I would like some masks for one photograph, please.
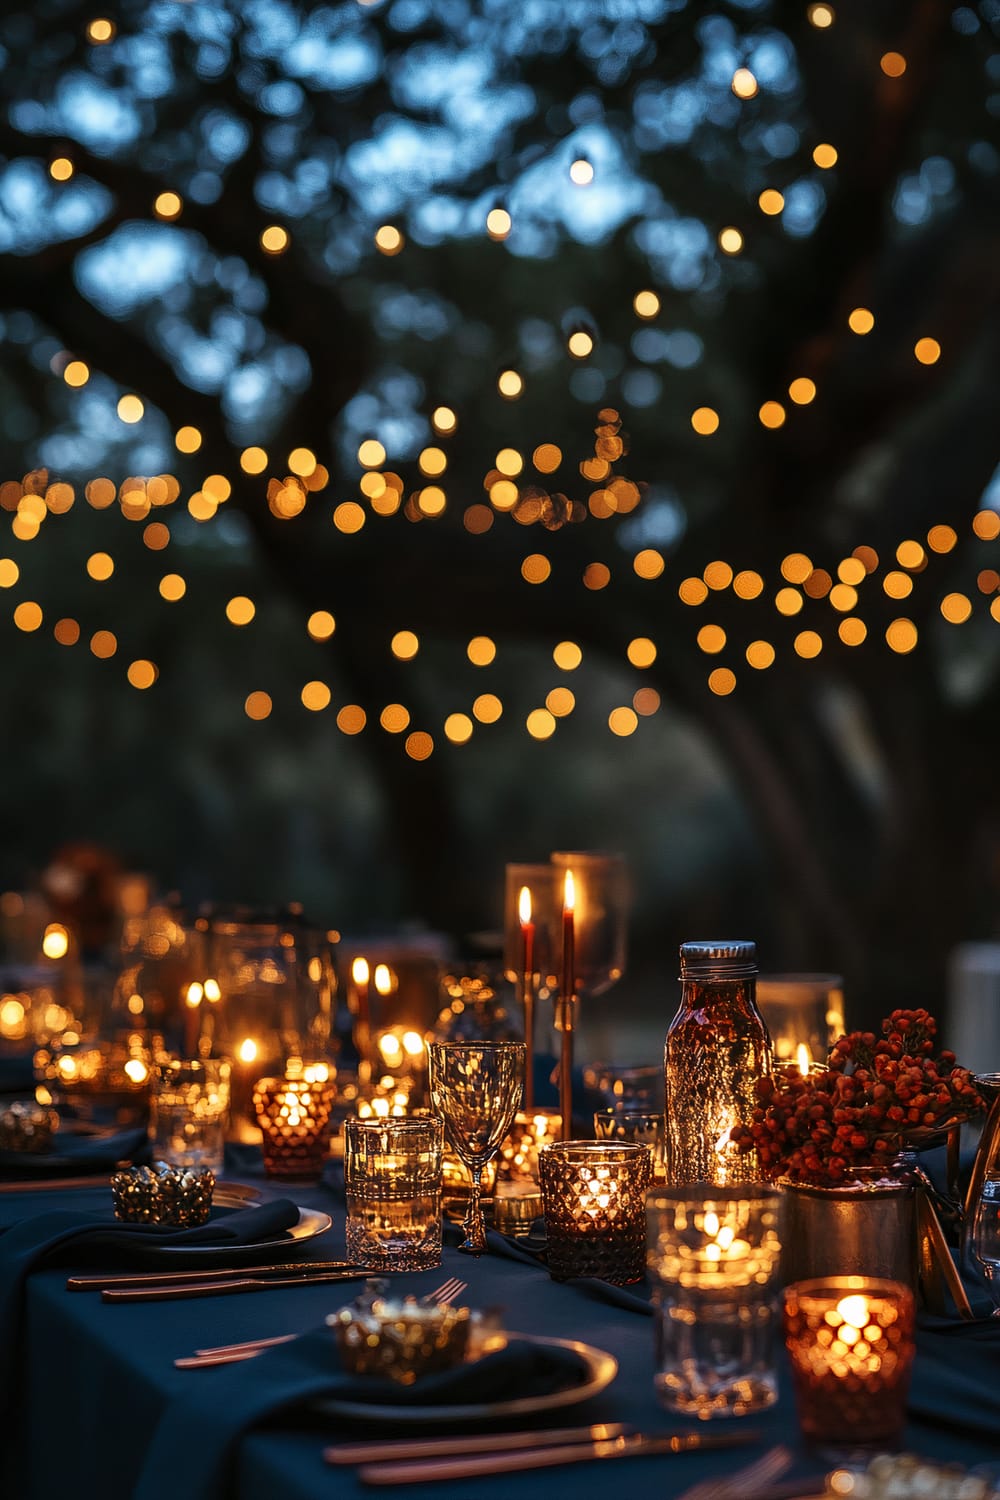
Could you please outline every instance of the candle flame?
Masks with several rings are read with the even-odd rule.
[[[239,1060],[245,1063],[251,1063],[257,1058],[258,1050],[257,1042],[250,1038],[246,1038],[241,1043],[238,1049],[238,1054]]]
[[[836,1311],[845,1324],[857,1330],[863,1329],[869,1321],[869,1305],[867,1299],[861,1295],[853,1295],[842,1299],[837,1305]]]
[[[810,1066],[812,1059],[808,1048],[805,1044],[801,1043],[797,1046],[796,1061],[799,1072],[804,1077],[809,1074]]]
[[[392,992],[393,984],[393,978],[392,973],[388,965],[383,963],[377,965],[374,972],[374,986],[379,995],[385,996]]]
[[[564,913],[573,913],[575,909],[575,884],[572,870],[567,869],[565,873],[564,882],[564,886],[563,907]]]
[[[368,983],[370,971],[368,963],[366,959],[362,957],[358,957],[353,961],[352,968],[352,977],[356,985],[363,985]]]
[[[518,903],[519,921],[523,926],[531,922],[532,914],[532,902],[530,889],[526,886],[522,886],[519,893]]]
[[[204,986],[195,980],[188,985],[185,1000],[186,1005],[191,1008],[197,1008],[200,1004],[204,996]]]

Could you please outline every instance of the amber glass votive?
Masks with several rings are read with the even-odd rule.
[[[591,1276],[619,1286],[641,1280],[645,1271],[645,1195],[651,1179],[651,1153],[646,1145],[618,1142],[567,1141],[547,1144],[539,1150],[540,1183],[548,1249],[548,1268],[553,1279],[562,1280],[577,1276]]]
[[[263,1138],[262,1144],[266,1176],[279,1178],[318,1179],[329,1153],[330,1143],[330,1119],[334,1097],[334,1085],[328,1080],[313,1081],[300,1076],[293,1078],[262,1078],[257,1081],[253,1093],[253,1106]]]
[[[558,1110],[547,1108],[518,1111],[509,1135],[501,1146],[498,1161],[498,1178],[502,1181],[538,1184],[538,1153],[541,1146],[559,1139],[562,1126],[562,1117]]]
[[[793,1384],[803,1437],[815,1444],[844,1448],[898,1446],[905,1420],[905,1408],[915,1347],[915,1301],[911,1289],[901,1282],[858,1276],[840,1276],[797,1282],[785,1289],[785,1338],[792,1365]]]

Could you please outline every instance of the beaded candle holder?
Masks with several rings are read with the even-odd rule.
[[[154,1162],[152,1166],[131,1167],[115,1173],[111,1178],[115,1217],[121,1221],[151,1224],[168,1224],[186,1228],[199,1226],[207,1221],[210,1214],[215,1184],[215,1174],[209,1169],[191,1170],[174,1166],[164,1162]]]
[[[826,1277],[795,1283],[785,1289],[785,1337],[792,1368],[794,1390],[803,1436],[812,1443],[845,1447],[893,1447],[901,1438],[914,1351],[915,1300],[911,1289],[901,1282],[861,1276]]]
[[[262,1144],[266,1176],[277,1178],[319,1179],[330,1150],[330,1120],[334,1097],[334,1085],[327,1079],[313,1080],[300,1076],[292,1078],[260,1078],[254,1087],[253,1104],[257,1121],[262,1133]]]
[[[645,1194],[650,1182],[651,1160],[649,1148],[641,1144],[610,1142],[567,1141],[545,1145],[539,1152],[540,1181],[548,1246],[548,1268],[554,1280],[588,1275],[620,1286],[641,1280],[645,1271]]]

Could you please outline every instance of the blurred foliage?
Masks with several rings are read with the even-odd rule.
[[[1000,831],[990,736],[1000,662],[1000,627],[980,575],[997,564],[997,544],[970,530],[976,511],[1000,508],[996,445],[998,5],[894,0],[871,8],[737,1],[707,7],[678,0],[348,0],[325,6],[131,0],[105,19],[79,4],[51,1],[6,9],[0,28],[6,94],[0,128],[0,482],[43,470],[78,487],[75,505],[2,549],[18,566],[3,607],[4,880],[16,883],[66,837],[100,837],[189,895],[301,900],[348,928],[418,917],[455,932],[496,923],[502,862],[580,846],[621,846],[636,869],[638,961],[663,977],[663,949],[696,930],[739,929],[761,937],[766,967],[844,968],[858,1001],[883,1014],[885,987],[932,1003],[950,944],[996,928]],[[791,619],[774,611],[782,559],[800,552],[831,574],[858,545],[876,549],[881,571],[860,588],[866,645],[844,646],[825,595]],[[177,475],[166,550],[144,546],[143,524],[84,502],[89,478]],[[520,507],[477,536],[462,522],[507,446],[525,456]],[[617,411],[627,449],[612,465],[639,503],[592,514],[596,483],[579,471]],[[378,438],[410,508],[380,517],[359,492],[359,443]],[[722,589],[689,608],[677,586],[721,558],[766,580],[756,602]],[[272,509],[293,449],[307,446],[330,475],[290,521]],[[951,525],[958,545],[926,554],[903,603],[882,589],[897,545]],[[484,691],[503,700],[503,717],[453,746],[442,726]],[[572,687],[576,707],[542,743],[525,734],[525,718],[555,686]],[[420,516],[421,451],[446,451],[444,515]],[[417,763],[377,719],[394,702],[435,744]],[[610,734],[607,718],[645,685],[663,701],[624,738]],[[215,474],[233,490],[205,521],[185,507]],[[917,627],[917,650],[894,654],[884,632],[902,614]],[[353,535],[330,524],[336,505],[361,501],[366,523]],[[941,617],[941,598],[957,590],[975,606],[960,628]],[[496,663],[473,667],[465,647],[479,633],[498,642]],[[351,738],[334,721],[345,703],[364,706],[369,726]],[[23,599],[42,605],[43,627],[25,634],[10,618]],[[552,665],[559,640],[579,642],[584,665],[568,674]],[[136,658],[157,664],[156,685],[136,692],[124,670]],[[337,618],[330,641],[310,641],[305,621],[318,608]],[[311,714],[299,694],[313,680],[330,685],[331,707]],[[414,661],[396,660],[388,643],[404,627],[421,639]],[[726,630],[725,650],[706,656],[695,639],[706,621]],[[556,471],[532,474],[529,456],[544,442],[562,451]],[[225,601],[242,595],[257,607],[246,628],[227,623]],[[792,644],[806,624],[821,635],[822,655],[804,661]],[[641,578],[632,562],[646,548],[666,559],[662,577]],[[116,632],[118,651],[101,661],[86,646],[98,628]],[[114,557],[112,578],[93,582],[84,562],[97,549]],[[435,437],[430,414],[443,403],[457,414],[455,436]],[[156,586],[168,569],[185,577],[184,598],[165,603]],[[635,637],[655,642],[655,661],[637,671],[626,654]],[[271,695],[271,716],[251,723],[243,703],[253,690]],[[773,643],[773,667],[747,668],[746,645]],[[117,402],[131,392],[145,403],[141,422],[122,422]],[[239,455],[253,445],[269,454],[263,473],[245,474]],[[545,583],[523,581],[526,554],[549,559]],[[197,453],[179,452],[173,435],[189,424],[202,434]],[[52,639],[58,618],[80,622],[72,649]],[[874,311],[874,330],[859,336],[847,320],[855,307]],[[717,667],[736,674],[729,696],[708,689]],[[699,436],[691,414],[716,411],[718,431]],[[516,401],[497,390],[505,369],[524,381]],[[376,248],[385,225],[403,237],[398,255]],[[487,215],[509,213],[507,237],[490,238]],[[813,382],[816,399],[789,401],[792,380]],[[592,563],[609,569],[607,588],[583,585]],[[568,351],[574,332],[594,341],[584,359]],[[913,351],[929,337],[941,353],[927,365]],[[67,383],[70,360],[87,364],[85,385]],[[781,402],[781,425],[761,421],[764,402]],[[640,317],[632,299],[654,292],[655,312]],[[780,214],[758,206],[765,191],[783,195]]]

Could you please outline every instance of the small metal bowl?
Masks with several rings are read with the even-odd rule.
[[[390,1298],[385,1295],[386,1283],[373,1280],[355,1302],[328,1316],[326,1322],[336,1337],[344,1368],[355,1375],[384,1377],[403,1385],[412,1385],[419,1377],[450,1368],[466,1360],[473,1319],[469,1307],[442,1306],[413,1298]]]
[[[215,1185],[215,1175],[208,1167],[195,1170],[174,1166],[160,1160],[151,1166],[130,1167],[117,1172],[111,1178],[115,1218],[129,1222],[195,1227],[205,1223],[209,1218]]]

